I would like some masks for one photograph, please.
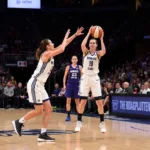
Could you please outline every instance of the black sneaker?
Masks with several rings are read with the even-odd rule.
[[[48,136],[46,132],[41,134],[40,134],[37,140],[39,142],[55,142],[55,139]]]
[[[14,120],[16,121],[12,121],[13,126],[16,133],[17,134],[21,136],[21,129],[23,125],[22,123],[19,123],[19,120]]]

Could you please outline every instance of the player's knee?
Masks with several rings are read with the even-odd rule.
[[[70,97],[68,100],[67,98],[66,105],[70,105],[71,101]]]
[[[49,107],[45,109],[45,112],[49,114],[52,113],[52,107]]]
[[[96,101],[98,107],[103,107],[103,101]]]
[[[86,100],[82,101],[81,101],[80,105],[81,107],[85,107],[85,106],[87,102]]]
[[[43,113],[43,109],[39,109],[35,111],[37,111],[37,115],[38,113],[39,115]]]

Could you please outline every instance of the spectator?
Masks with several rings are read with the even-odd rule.
[[[10,84],[12,83],[8,82],[6,87],[4,89],[4,94],[5,100],[4,101],[6,108],[8,108],[13,107],[14,103],[14,88],[10,86],[12,85]]]
[[[13,76],[11,76],[10,82],[15,86],[16,86],[16,82],[17,83]]]
[[[146,93],[150,92],[149,84],[150,83],[146,82],[144,84],[144,90],[140,93],[143,94],[148,94]]]
[[[139,85],[138,87],[137,85],[133,87],[133,94],[139,94],[140,90]]]
[[[118,94],[122,93],[123,89],[122,90],[121,85],[118,81],[118,83],[116,83],[115,88],[116,88],[115,93]]]
[[[112,83],[110,81],[107,85],[107,91],[108,93],[106,94],[110,94],[114,93]]]
[[[104,106],[106,106],[108,110],[108,112],[107,110],[105,114],[108,114],[109,108],[109,100],[110,96],[109,95],[115,92],[113,90],[112,84],[113,83],[109,82],[108,81],[107,88],[105,87],[103,88],[104,92],[105,94],[106,92],[106,97],[104,101]]]
[[[52,96],[58,96],[61,90],[60,91],[59,84],[57,82],[55,85],[55,88],[52,94]]]
[[[132,88],[129,87],[129,83],[128,82],[124,82],[123,85],[123,90],[122,94],[133,94],[133,92]]]
[[[141,87],[140,93],[141,95],[144,90],[144,84],[142,84]]]
[[[1,80],[1,84],[6,84],[6,80],[4,76],[2,76]]]
[[[61,96],[65,96],[65,89],[63,88],[61,88],[61,90],[58,96],[63,97]]]
[[[15,108],[22,108],[22,107],[24,103],[25,98],[26,100],[26,96],[23,94],[25,94],[24,90],[22,86],[22,84],[23,83],[19,82],[17,87],[15,89]]]

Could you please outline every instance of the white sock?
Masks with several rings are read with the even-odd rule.
[[[24,123],[25,121],[24,117],[22,117],[19,121],[19,123]]]
[[[42,128],[41,130],[41,134],[46,132],[48,130],[46,128]]]

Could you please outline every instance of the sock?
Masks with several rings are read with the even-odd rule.
[[[82,121],[82,115],[84,114],[79,114],[78,112],[78,121]]]
[[[68,116],[70,116],[71,111],[67,111]]]
[[[100,122],[104,122],[104,114],[100,114]]]
[[[25,121],[24,117],[23,116],[20,120],[19,118],[19,123],[24,123]]]
[[[46,132],[48,130],[46,128],[42,128],[41,130],[41,134]]]

